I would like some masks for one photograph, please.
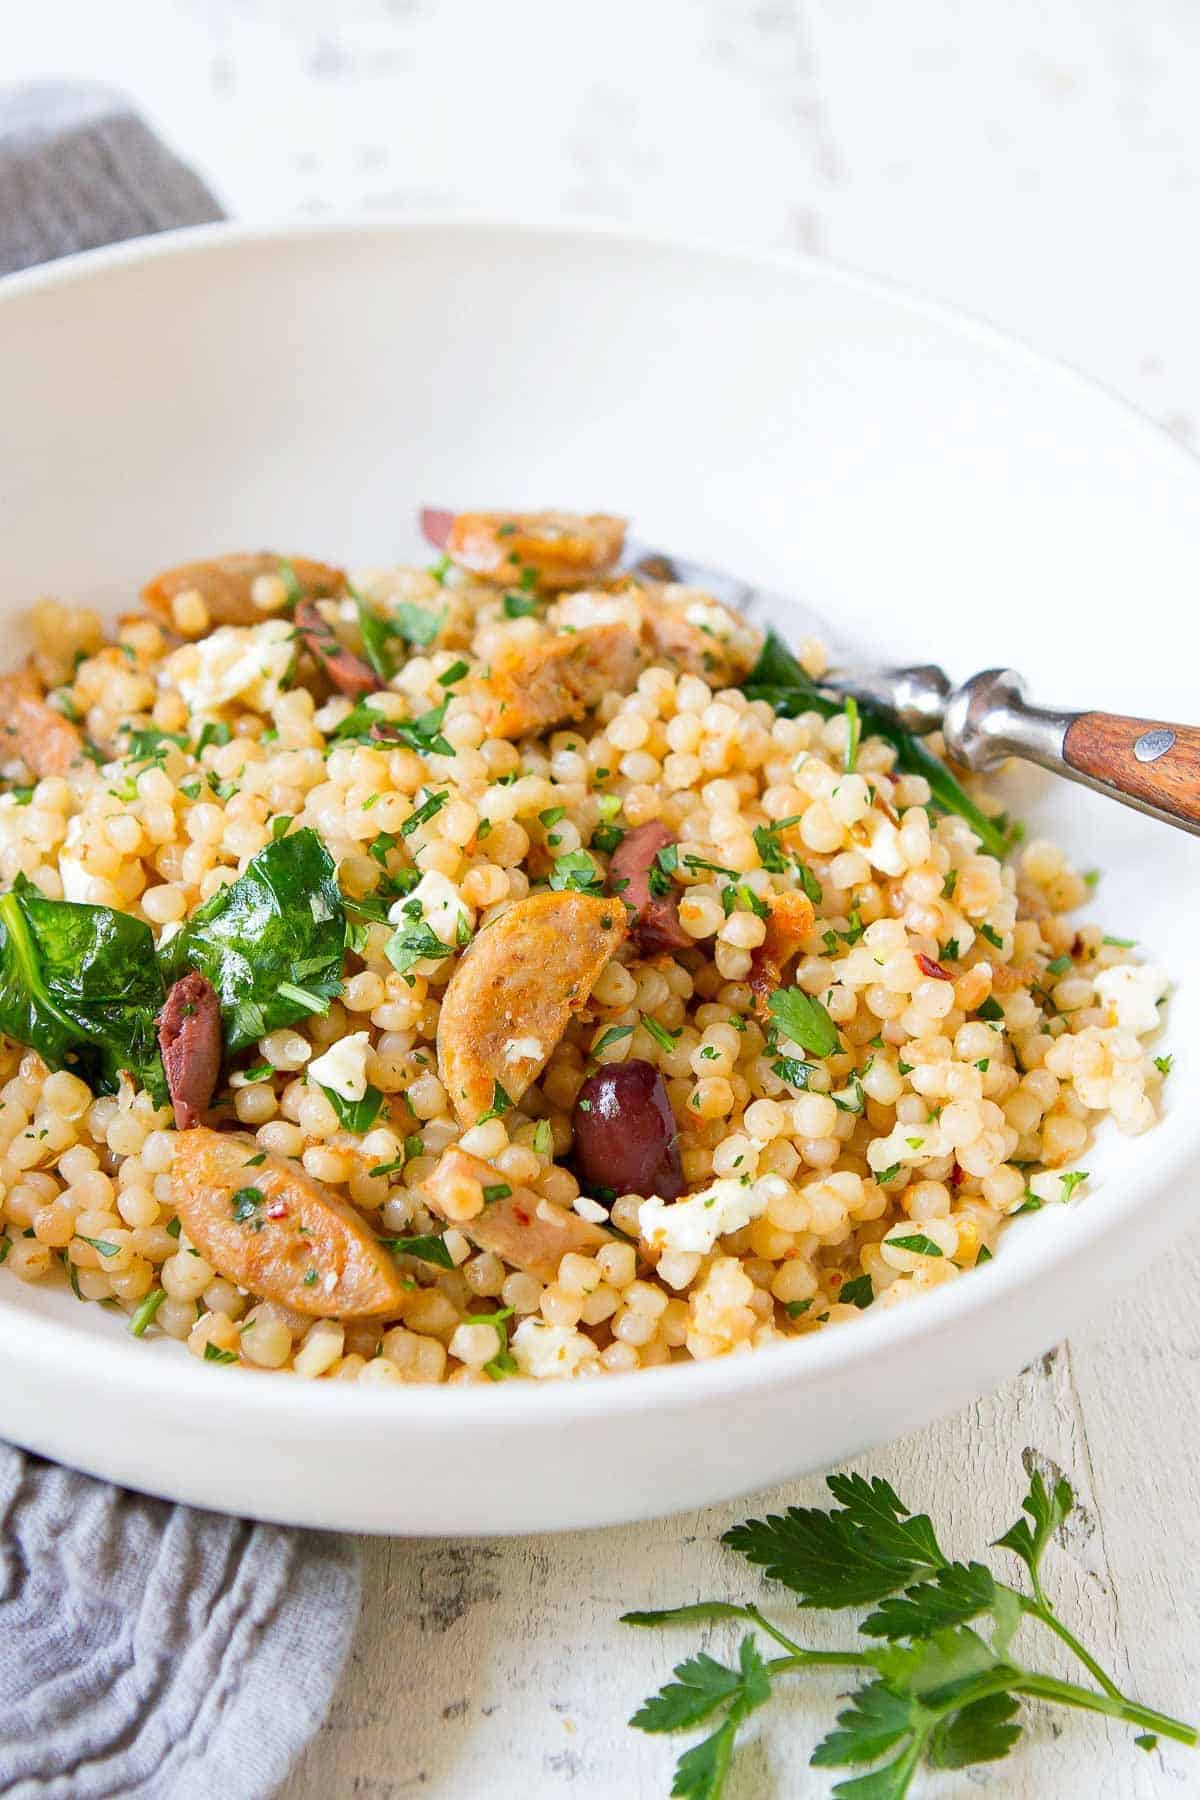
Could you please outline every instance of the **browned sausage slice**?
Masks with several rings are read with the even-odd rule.
[[[343,695],[358,700],[368,693],[379,691],[385,685],[367,662],[343,644],[313,599],[304,599],[296,605],[294,617],[298,634],[305,646],[320,664],[331,681]]]
[[[698,675],[714,687],[734,685],[753,668],[762,644],[762,634],[725,605],[705,595],[682,601],[669,601],[652,592],[643,598],[644,638],[655,660],[664,660],[684,672]]]
[[[767,896],[769,915],[763,942],[752,951],[749,984],[755,996],[755,1010],[764,1021],[770,1017],[769,998],[781,985],[784,968],[800,949],[804,940],[814,928],[815,916],[812,902],[800,891]]]
[[[433,543],[447,553],[455,563],[487,581],[501,585],[515,585],[525,570],[534,570],[540,590],[553,590],[584,585],[604,578],[621,558],[627,521],[611,515],[552,511],[525,513],[477,511],[449,515],[439,509],[424,508],[421,515],[422,528]]]
[[[222,1052],[222,1039],[219,1000],[213,987],[202,974],[190,972],[172,985],[158,1020],[158,1040],[177,1129],[182,1132],[201,1125],[219,1076]]]
[[[651,871],[659,851],[677,842],[660,821],[654,820],[628,831],[610,859],[607,887],[633,911],[629,929],[640,954],[649,955],[692,947],[694,942],[679,923],[678,898],[672,882],[664,894],[651,892]]]
[[[580,719],[609,692],[631,692],[644,659],[637,637],[625,624],[610,623],[544,639],[531,645],[512,645],[494,658],[488,676],[476,678],[471,685],[490,736],[510,740]]]
[[[21,760],[36,779],[64,775],[81,753],[83,740],[79,729],[43,699],[39,683],[31,670],[25,667],[0,677],[0,764]]]
[[[355,1210],[290,1162],[270,1154],[258,1165],[255,1140],[200,1127],[179,1136],[173,1167],[179,1215],[188,1237],[218,1272],[241,1287],[311,1317],[357,1318],[398,1315],[406,1289],[388,1251],[375,1239]]]
[[[173,624],[173,602],[179,594],[194,589],[200,593],[207,606],[211,628],[227,625],[247,626],[260,622],[266,615],[253,602],[252,589],[255,579],[262,574],[280,574],[282,558],[274,552],[234,553],[182,565],[160,572],[142,588],[142,597],[151,609],[168,627]],[[306,597],[330,597],[344,592],[345,572],[315,560],[299,557],[287,559]]]
[[[619,902],[573,891],[543,891],[526,896],[478,933],[447,985],[438,1023],[437,1040],[440,1076],[460,1121],[469,1126],[497,1103],[497,1089],[516,1103],[543,1068],[573,1014],[584,1006],[594,983],[626,935],[625,914]]]
[[[570,1252],[587,1255],[614,1239],[611,1233],[524,1187],[511,1185],[497,1169],[454,1146],[443,1153],[437,1168],[421,1189],[431,1210],[446,1218],[442,1200],[448,1189],[460,1189],[465,1181],[477,1182],[483,1191],[509,1190],[486,1203],[481,1213],[467,1220],[453,1219],[454,1227],[480,1249],[499,1256],[504,1263],[528,1273],[545,1284],[554,1280],[562,1257]]]

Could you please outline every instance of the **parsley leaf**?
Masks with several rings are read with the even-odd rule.
[[[358,1135],[363,1135],[368,1131],[384,1107],[385,1102],[383,1092],[368,1084],[362,1099],[355,1101],[347,1100],[333,1088],[321,1084],[323,1092],[334,1109],[342,1128]]]
[[[379,1238],[379,1242],[393,1254],[408,1255],[445,1270],[453,1270],[456,1266],[441,1236],[433,1234]]]
[[[911,1515],[884,1479],[842,1474],[826,1478],[829,1489],[842,1504],[839,1510],[791,1507],[785,1513],[732,1528],[721,1540],[801,1596],[802,1606],[829,1608],[866,1605],[879,1600],[916,1578],[931,1575],[946,1564],[927,1515]]]
[[[840,1047],[837,1029],[823,1004],[796,987],[777,989],[769,998],[768,1005],[771,1015],[779,1029],[789,1040],[819,1057],[832,1055]]]

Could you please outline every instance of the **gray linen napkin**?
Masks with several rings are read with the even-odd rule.
[[[348,1652],[358,1611],[359,1567],[353,1540],[241,1521],[128,1493],[0,1444],[0,1792],[9,1800],[266,1800],[323,1718]],[[0,90],[0,272],[104,243],[221,217],[212,195],[108,89],[57,83]]]

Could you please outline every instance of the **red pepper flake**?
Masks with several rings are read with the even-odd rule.
[[[282,1199],[275,1199],[269,1203],[265,1210],[266,1217],[275,1220],[286,1218],[288,1214],[288,1204]]]
[[[923,953],[917,953],[916,960],[923,973],[928,977],[948,981],[953,981],[954,977],[946,968]]]
[[[957,1190],[964,1178],[964,1172],[956,1159],[952,1166],[952,1170],[950,1176],[950,1184],[953,1189]]]
[[[521,1226],[528,1226],[531,1222],[531,1216],[523,1209],[519,1207],[513,1207],[513,1215]]]

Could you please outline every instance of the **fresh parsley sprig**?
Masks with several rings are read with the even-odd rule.
[[[721,1800],[741,1723],[770,1698],[780,1677],[815,1668],[857,1668],[866,1676],[811,1757],[812,1767],[859,1770],[833,1787],[834,1800],[904,1800],[919,1768],[956,1769],[1006,1757],[1020,1737],[1022,1703],[1034,1699],[1095,1712],[1137,1727],[1139,1746],[1150,1750],[1161,1735],[1194,1748],[1196,1729],[1125,1696],[1058,1615],[1043,1586],[1041,1567],[1045,1550],[1074,1507],[1072,1489],[1061,1476],[1048,1483],[1035,1471],[1018,1521],[996,1542],[1023,1562],[1029,1584],[1018,1588],[999,1581],[985,1563],[952,1561],[942,1550],[928,1515],[910,1513],[886,1481],[843,1473],[826,1479],[838,1506],[830,1509],[799,1507],[733,1528],[722,1541],[790,1590],[804,1609],[874,1608],[860,1623],[861,1647],[839,1652],[806,1649],[752,1605],[713,1601],[624,1615],[624,1623],[645,1627],[739,1618],[769,1636],[785,1653],[765,1659],[755,1635],[744,1636],[731,1666],[703,1652],[676,1665],[673,1679],[643,1703],[629,1723],[646,1733],[672,1732],[719,1720],[707,1736],[679,1757],[671,1793],[679,1800]],[[1041,1673],[1015,1660],[1011,1647],[1018,1628],[1027,1617],[1046,1626],[1073,1652],[1097,1684],[1097,1690]]]

